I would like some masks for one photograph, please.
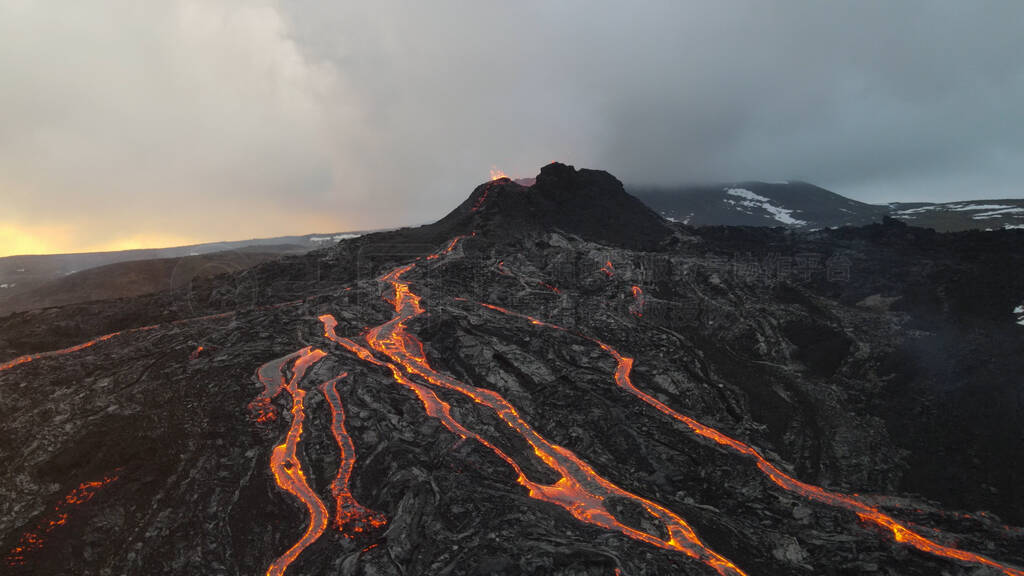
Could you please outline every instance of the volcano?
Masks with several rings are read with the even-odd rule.
[[[1024,333],[1014,312],[1024,297],[1024,230],[938,234],[889,220],[879,225],[812,232],[726,227],[696,229],[662,220],[607,173],[554,163],[542,168],[531,187],[503,178],[479,185],[464,202],[435,224],[345,240],[332,247],[264,263],[236,274],[197,278],[184,291],[80,304],[1,317],[0,448],[4,456],[0,534],[6,572],[14,574],[415,574],[704,575],[779,574],[1024,575],[1024,446],[1020,382]]]

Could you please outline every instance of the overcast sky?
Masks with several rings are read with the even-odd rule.
[[[629,185],[760,179],[805,179],[861,200],[875,202],[1024,196],[1024,1],[905,1],[576,1],[348,2],[305,0],[58,1],[0,0],[0,254],[123,248],[415,224],[435,220],[464,198],[496,166],[513,176],[528,176],[553,159],[610,171]]]

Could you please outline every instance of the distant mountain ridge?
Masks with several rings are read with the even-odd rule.
[[[902,220],[913,226],[935,229],[939,231],[956,231],[972,229],[994,230],[1003,228],[1012,229],[1024,229],[1024,199],[1000,199],[996,200],[977,200],[936,204],[932,203],[893,203],[889,205],[891,217]]]
[[[800,181],[782,182],[744,182],[667,188],[633,187],[628,191],[667,219],[695,226],[714,226],[719,225],[785,227],[808,230],[844,226],[858,226],[879,222],[886,216],[902,220],[911,225],[944,232],[974,229],[1024,228],[1024,199],[978,200],[943,203],[896,203],[877,205],[857,201],[812,184]]]
[[[213,242],[174,247],[103,252],[92,252],[40,255],[19,255],[0,257],[0,313],[5,313],[5,302],[33,291],[42,286],[83,271],[118,263],[208,255],[219,252],[245,250],[251,257],[253,253],[270,254],[295,254],[330,245],[344,239],[362,235],[361,231],[329,234],[312,234],[231,241]],[[35,296],[27,295],[20,299],[36,300]]]

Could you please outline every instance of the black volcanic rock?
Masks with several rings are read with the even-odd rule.
[[[1006,573],[918,551],[850,510],[811,499],[773,482],[758,462],[658,409],[656,403],[750,446],[781,472],[837,493],[854,495],[934,541],[1021,567],[1024,560],[1024,496],[1019,375],[1024,369],[1024,329],[1011,311],[1024,302],[1024,231],[946,234],[893,224],[806,233],[760,228],[675,229],[635,203],[607,173],[550,165],[529,189],[503,179],[483,185],[446,218],[430,226],[368,235],[326,249],[259,265],[241,274],[198,279],[185,298],[140,297],[17,314],[0,320],[0,455],[0,540],[4,574],[261,574],[307,532],[311,513],[271,472],[271,456],[296,422],[292,398],[284,391],[254,412],[252,403],[265,389],[256,368],[310,346],[325,353],[295,385],[305,393],[301,438],[295,456],[306,481],[331,518],[322,535],[299,555],[286,574],[407,575],[417,574],[716,575],[715,569],[676,550],[582,521],[554,499],[537,499],[522,484],[557,482],[558,474],[497,410],[403,368],[389,369],[380,350],[368,362],[327,337],[319,316],[333,315],[337,334],[367,345],[366,332],[395,318],[393,290],[380,276],[399,267],[425,313],[409,318],[391,346],[423,355],[438,372],[503,398],[540,437],[575,455],[603,480],[685,519],[704,543],[751,575],[978,575]],[[336,388],[355,456],[347,496],[388,521],[356,532],[336,522],[335,486],[342,465],[331,402],[322,385],[340,376]],[[665,541],[664,526],[639,501],[619,494],[602,503],[615,522]],[[623,364],[594,338],[633,360],[630,382],[652,400],[646,402],[615,379]],[[130,330],[88,344],[8,363],[18,351],[45,352],[123,328]],[[451,408],[428,413],[428,391]],[[471,435],[443,423],[446,413]],[[517,462],[524,479],[493,448]],[[8,553],[28,543],[19,563]]]
[[[461,227],[464,231],[475,227],[510,232],[559,230],[592,241],[616,246],[652,250],[673,233],[660,216],[625,191],[621,182],[606,171],[581,169],[555,162],[543,167],[532,186],[526,187],[505,178],[483,184],[476,188],[467,200],[435,225],[453,230]]]

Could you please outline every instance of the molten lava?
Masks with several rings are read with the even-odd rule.
[[[494,185],[493,183],[496,179],[492,177],[491,182],[484,186],[481,194],[476,199],[471,207],[471,211],[474,212],[479,211],[485,204],[491,190]],[[493,171],[492,174],[493,177]]]
[[[326,355],[323,351],[306,347],[288,356],[269,362],[258,369],[257,376],[266,388],[257,400],[273,400],[283,389],[288,391],[292,399],[292,420],[285,441],[274,447],[271,457],[270,468],[278,486],[291,494],[305,505],[310,517],[309,525],[300,539],[282,555],[272,562],[266,572],[267,576],[281,576],[300,554],[323,534],[328,524],[328,513],[322,501],[309,485],[297,454],[297,448],[302,436],[305,417],[304,400],[306,392],[298,386],[309,367]],[[285,383],[285,369],[292,360],[292,375]]]
[[[890,516],[854,497],[837,493],[794,479],[769,462],[754,448],[672,409],[659,400],[637,388],[632,382],[630,377],[634,359],[621,354],[614,348],[598,339],[580,334],[580,336],[593,342],[610,355],[616,362],[614,377],[617,386],[667,416],[686,425],[692,432],[740,454],[753,458],[757,467],[765,476],[782,489],[819,503],[848,510],[856,514],[859,519],[882,528],[898,542],[907,544],[919,550],[939,557],[991,567],[1008,576],[1024,576],[1024,571],[992,560],[984,556],[937,543],[912,530],[907,523],[901,523]],[[490,304],[479,303],[486,308],[526,320],[532,324],[567,332],[564,328]],[[643,294],[634,286],[634,294]]]
[[[502,171],[496,167],[492,167],[490,170],[490,180],[495,181],[504,178],[508,178],[508,176]]]
[[[345,428],[345,414],[336,387],[337,382],[346,377],[347,372],[322,384],[320,388],[329,404],[332,415],[332,432],[339,449],[339,468],[336,476],[331,485],[331,491],[336,503],[334,522],[334,527],[347,537],[373,529],[383,527],[388,522],[384,515],[364,507],[358,503],[350,491],[349,484],[356,457],[354,445]]]
[[[605,274],[607,278],[613,277],[615,272],[612,262],[609,259],[599,270]]]
[[[396,314],[386,323],[367,329],[364,337],[366,346],[336,334],[337,321],[330,314],[320,315],[325,337],[367,363],[387,369],[395,382],[413,392],[422,404],[427,415],[438,420],[449,431],[463,439],[474,439],[508,464],[530,497],[562,508],[579,520],[661,548],[680,552],[726,575],[743,575],[744,571],[706,546],[682,517],[658,504],[616,486],[568,449],[551,443],[532,428],[503,396],[492,390],[476,387],[434,369],[426,358],[423,343],[406,328],[409,321],[425,313],[420,297],[402,277],[417,266],[416,261],[391,270],[379,279],[392,289],[384,297]],[[614,381],[618,387],[667,416],[685,425],[696,435],[753,460],[758,470],[775,485],[808,500],[848,510],[864,522],[881,528],[896,541],[935,556],[993,568],[1008,576],[1024,576],[1024,572],[977,554],[935,542],[920,534],[910,523],[898,521],[857,497],[840,494],[796,480],[765,459],[756,449],[676,411],[636,387],[630,379],[634,360],[600,340],[578,333],[615,359]],[[271,467],[278,485],[304,503],[310,514],[310,525],[300,540],[268,568],[268,576],[281,575],[302,551],[325,531],[328,520],[324,505],[308,485],[295,451],[302,434],[304,392],[298,386],[308,366],[320,359],[325,353],[308,347],[289,356],[265,364],[256,372],[265,389],[249,406],[258,422],[275,418],[272,401],[284,388],[292,397],[292,423],[285,442],[275,447]],[[340,453],[339,469],[331,488],[336,503],[335,525],[348,536],[385,525],[387,518],[356,503],[348,486],[355,460],[354,446],[344,427],[344,412],[335,385],[345,374],[320,386],[332,412],[332,431]],[[457,393],[490,410],[529,445],[537,458],[559,477],[553,484],[542,484],[529,479],[518,462],[481,433],[469,429],[452,415],[451,406],[437,395],[436,388]],[[611,498],[627,499],[642,508],[660,527],[639,528],[621,523],[605,504]],[[565,328],[493,305],[480,303],[488,309],[524,319],[535,325],[570,333]],[[639,286],[633,286],[631,313],[641,316],[645,298]],[[464,236],[459,236],[427,260],[451,254]],[[291,379],[285,379],[285,368],[294,361]],[[603,269],[610,278],[614,271],[610,262]],[[507,275],[502,262],[498,262],[498,271]]]
[[[17,366],[41,359],[70,354],[90,347],[118,336],[154,330],[161,325],[150,325],[141,327],[123,330],[100,336],[82,343],[63,349],[21,356],[7,362],[0,364],[0,372],[8,370]],[[234,316],[237,312],[228,312],[175,320],[170,322],[171,325],[180,325],[190,322],[225,318]],[[291,306],[303,303],[303,300],[299,300],[258,307],[255,310],[265,310]],[[202,347],[193,353],[197,356],[202,352]]]
[[[631,314],[639,318],[643,316],[643,311],[646,300],[642,290],[639,286],[633,285],[631,288],[631,292],[634,300],[629,309]]]
[[[69,493],[52,510],[33,530],[23,535],[19,540],[17,545],[7,554],[6,561],[10,567],[25,565],[27,555],[36,551],[43,547],[46,537],[57,528],[66,524],[70,518],[71,510],[88,502],[105,486],[119,479],[118,470],[113,473],[97,481],[84,482]]]
[[[561,294],[561,291],[556,287],[548,283],[542,281],[538,281],[538,284],[542,287],[550,291],[555,294]]]
[[[29,355],[19,357],[0,365],[0,372],[5,371],[16,366],[44,358],[65,355],[85,349],[120,335],[152,330],[159,326],[153,325],[138,328],[120,331],[104,335],[71,347],[58,350]]]
[[[743,575],[742,570],[703,544],[691,527],[680,517],[666,508],[622,489],[601,476],[588,464],[567,449],[549,442],[524,421],[513,406],[497,392],[472,386],[435,370],[426,359],[421,341],[406,329],[406,322],[424,313],[419,298],[400,277],[416,266],[415,262],[389,272],[380,279],[392,285],[393,297],[387,298],[397,314],[388,322],[370,329],[365,337],[370,350],[335,333],[336,321],[331,315],[321,316],[326,336],[365,361],[388,368],[396,382],[410,389],[419,397],[428,415],[437,419],[449,430],[461,437],[475,439],[510,465],[517,475],[517,482],[526,488],[530,497],[562,507],[580,521],[619,532],[629,537],[661,548],[680,552],[713,568],[722,575]],[[477,433],[470,431],[451,416],[450,407],[429,388],[436,387],[456,392],[491,410],[530,445],[535,455],[561,477],[555,484],[542,484],[530,481],[514,459]],[[659,522],[668,535],[666,540],[657,530],[645,531],[619,522],[606,506],[604,501],[614,497],[625,499],[638,505]],[[370,349],[384,355],[389,361],[378,360]],[[426,384],[416,384],[407,375],[421,378]],[[451,253],[458,237],[442,253]]]

